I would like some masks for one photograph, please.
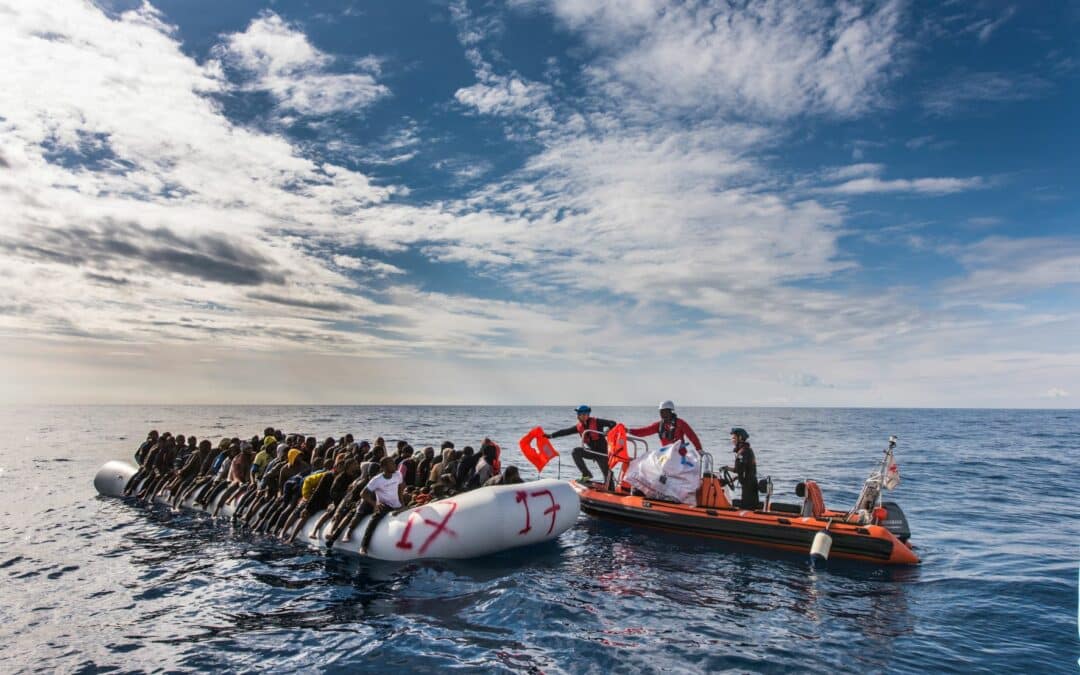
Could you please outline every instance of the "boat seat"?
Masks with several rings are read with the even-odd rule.
[[[826,512],[823,496],[820,488],[815,481],[808,480],[796,486],[796,494],[805,498],[801,510],[800,515],[806,517],[822,518]]]
[[[708,473],[702,480],[697,492],[697,504],[699,507],[714,508],[732,508],[723,489],[723,484],[720,479]]]

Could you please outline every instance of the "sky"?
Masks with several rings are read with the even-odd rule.
[[[343,2],[0,0],[0,403],[567,404],[646,405],[670,398],[680,405],[1077,408],[1080,401],[1080,85],[1080,2],[909,2],[566,0]]]

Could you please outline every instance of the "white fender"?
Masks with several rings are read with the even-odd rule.
[[[821,560],[827,560],[830,553],[832,542],[832,537],[824,531],[819,531],[814,536],[810,552],[813,558]]]
[[[377,559],[399,561],[433,558],[470,558],[555,539],[576,523],[580,509],[580,499],[568,481],[545,479],[514,485],[484,487],[384,517],[374,532],[367,555]],[[119,497],[136,469],[126,462],[112,461],[105,464],[95,477],[95,486],[101,495]],[[316,548],[324,546],[329,522],[317,533],[311,532],[324,512],[319,512],[304,523],[295,541]],[[363,519],[352,532],[349,541],[335,543],[334,550],[359,554],[360,543],[371,516]],[[193,503],[201,489],[182,503],[185,508],[212,512],[220,496],[204,510]],[[220,517],[232,516],[235,504],[225,504],[218,513]],[[169,503],[168,492],[156,498],[158,503]]]

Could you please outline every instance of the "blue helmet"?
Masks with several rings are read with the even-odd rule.
[[[575,414],[587,414],[591,413],[591,409],[588,405],[583,404],[574,409]]]

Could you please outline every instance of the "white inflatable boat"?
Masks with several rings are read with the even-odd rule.
[[[392,561],[401,561],[431,558],[472,558],[555,539],[575,524],[580,510],[579,496],[567,481],[545,479],[514,485],[484,487],[385,517],[377,526],[367,552],[368,557]],[[124,461],[110,461],[99,470],[94,481],[96,489],[104,496],[121,497],[127,484],[136,472],[135,467]],[[313,529],[323,513],[319,511],[304,524],[295,540],[315,548],[324,546],[329,524],[311,537]],[[354,528],[350,542],[335,542],[333,550],[359,554],[360,540],[368,521],[366,517]],[[201,489],[182,503],[184,508],[212,512],[220,498],[216,496],[206,509],[193,504]],[[220,517],[230,517],[235,506],[227,503],[218,511]],[[158,503],[169,504],[169,496],[167,492],[155,498]]]

